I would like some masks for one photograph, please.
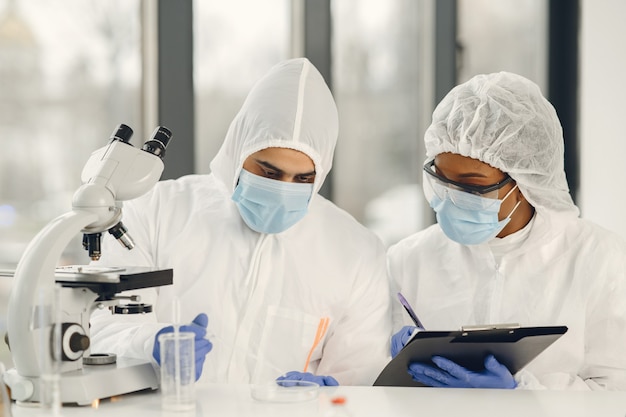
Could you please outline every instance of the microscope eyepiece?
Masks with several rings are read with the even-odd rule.
[[[144,143],[142,150],[149,152],[161,158],[162,159],[165,154],[165,150],[168,144],[172,137],[172,132],[167,128],[163,126],[158,126],[154,131],[152,135],[149,140]]]
[[[133,134],[133,130],[129,126],[124,124],[120,124],[113,132],[110,139],[111,142],[117,140],[128,144]]]

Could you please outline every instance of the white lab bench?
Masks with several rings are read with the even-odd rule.
[[[80,416],[151,417],[197,416],[242,417],[248,416],[261,417],[326,417],[331,407],[330,399],[339,396],[346,397],[345,407],[351,417],[454,416],[470,417],[474,416],[539,417],[547,416],[554,417],[626,417],[626,392],[536,391],[513,390],[447,389],[404,387],[364,387],[348,386],[320,388],[316,399],[294,403],[280,403],[260,402],[252,399],[249,385],[209,384],[198,384],[197,389],[197,404],[194,412],[167,412],[161,410],[160,395],[158,391],[151,391],[129,394],[105,400],[91,407],[64,406],[59,414],[64,417]],[[30,417],[43,415],[40,409],[12,404],[13,417]]]

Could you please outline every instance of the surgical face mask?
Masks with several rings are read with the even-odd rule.
[[[433,194],[430,199],[430,205],[436,213],[437,220],[444,233],[451,239],[461,244],[470,245],[480,244],[488,241],[497,236],[509,222],[511,216],[522,201],[518,202],[505,219],[498,221],[498,215],[502,202],[517,188],[517,184],[508,192],[502,200],[486,198],[473,194],[450,188],[434,183],[433,187],[444,187]],[[438,196],[445,195],[443,199]]]
[[[260,233],[278,233],[283,232],[303,218],[307,212],[308,206],[313,190],[313,184],[284,182],[255,175],[243,169],[240,174],[238,183],[233,194],[232,199],[236,204],[243,219],[250,228]]]

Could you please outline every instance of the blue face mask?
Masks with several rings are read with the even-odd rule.
[[[506,218],[501,221],[498,220],[498,214],[502,203],[512,192],[517,186],[516,184],[503,199],[491,199],[455,189],[445,188],[446,197],[442,199],[435,194],[431,198],[430,205],[436,213],[437,221],[448,238],[465,245],[472,245],[484,243],[497,236],[508,223],[511,216],[520,204],[519,201]],[[444,195],[440,191],[438,195]]]
[[[243,169],[240,174],[238,183],[233,194],[232,199],[236,204],[243,219],[250,228],[260,233],[279,233],[284,231],[295,224],[305,216],[313,190],[313,184],[284,182],[255,175]]]

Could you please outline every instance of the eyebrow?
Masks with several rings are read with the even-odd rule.
[[[488,176],[482,173],[478,172],[468,172],[457,175],[460,178],[477,178],[475,177],[487,178]],[[435,163],[434,166],[435,169],[441,172],[442,175],[446,176],[445,172]]]
[[[255,159],[256,163],[263,166],[268,169],[276,171],[281,174],[285,174],[285,172],[281,169],[277,167],[266,161],[261,160],[259,159]],[[315,170],[312,171],[304,173],[297,173],[293,175],[295,176],[312,176],[316,174]]]
[[[484,178],[489,178],[489,175],[485,174],[481,172],[465,172],[467,173],[458,174],[459,178],[477,178],[475,177]],[[435,163],[434,164],[435,169],[441,171],[444,176],[445,176],[445,174],[441,168]]]
[[[469,173],[464,173],[459,175],[460,178],[471,178],[475,177],[488,178],[488,177],[489,176],[479,172],[467,172]]]

